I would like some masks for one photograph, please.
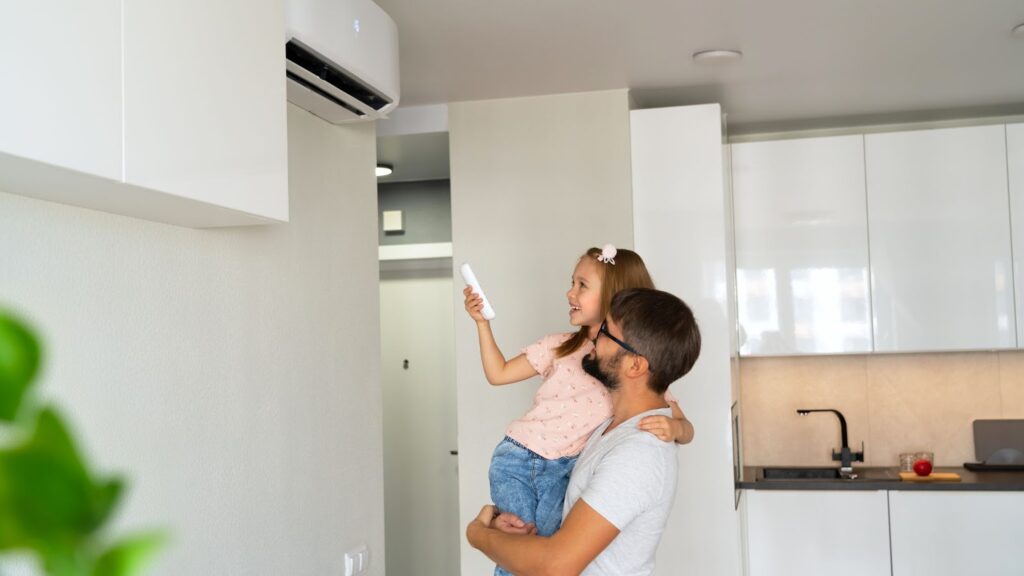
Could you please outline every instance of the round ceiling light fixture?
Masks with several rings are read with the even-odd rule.
[[[377,177],[382,177],[390,175],[393,173],[393,166],[389,164],[378,164],[375,169],[375,173]]]
[[[694,61],[700,64],[724,64],[737,62],[742,59],[742,52],[738,50],[724,49],[712,49],[694,52],[692,56]]]
[[[1024,23],[1018,25],[1012,30],[1011,34],[1015,37],[1020,38],[1024,38]]]

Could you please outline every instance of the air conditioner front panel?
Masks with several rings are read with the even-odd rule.
[[[345,70],[386,97],[392,102],[387,108],[378,111],[378,115],[385,114],[398,105],[399,95],[398,36],[395,22],[379,7],[370,0],[290,0],[287,4],[288,39],[294,38]]]

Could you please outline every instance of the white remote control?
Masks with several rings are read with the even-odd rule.
[[[492,320],[496,315],[481,287],[476,277],[468,263],[463,263],[460,269],[461,274],[464,280],[473,290],[477,294],[483,299],[483,307],[481,311],[483,318],[487,320]]]

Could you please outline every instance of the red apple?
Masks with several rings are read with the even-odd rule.
[[[914,472],[919,476],[928,476],[932,471],[932,463],[925,459],[920,459],[914,462],[913,467]]]

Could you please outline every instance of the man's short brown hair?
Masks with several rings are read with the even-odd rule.
[[[670,384],[690,371],[699,356],[701,341],[699,329],[691,309],[679,298],[669,293],[654,289],[634,288],[624,290],[616,294],[611,303],[610,316],[621,328],[623,339],[648,361],[651,377],[648,383],[649,388],[659,394],[664,394]]]

